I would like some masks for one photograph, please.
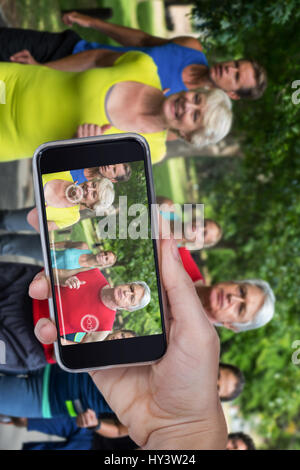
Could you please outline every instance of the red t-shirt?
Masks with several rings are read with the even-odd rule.
[[[77,289],[71,289],[68,287],[55,288],[56,292],[56,299],[60,331],[60,335],[63,336],[71,333],[97,331],[112,331],[114,322],[116,311],[108,308],[102,302],[100,296],[100,291],[108,282],[101,272],[97,269],[92,269],[75,275],[79,280],[86,282]],[[48,300],[37,300],[33,299],[33,315],[34,325],[41,318],[49,318]],[[53,353],[53,345],[44,345],[46,357],[49,362],[54,362],[51,360]]]
[[[184,267],[187,272],[191,278],[193,282],[200,280],[204,282],[205,282],[205,280],[196,263],[192,257],[192,256],[189,250],[184,247],[180,247],[179,249],[179,253]]]
[[[193,281],[194,282],[201,280],[205,282],[204,278],[192,257],[189,250],[180,246],[179,251],[182,262],[185,269]],[[49,313],[48,300],[37,300],[33,299],[33,314],[34,326],[40,318],[49,318]],[[87,271],[77,276],[80,280],[86,280],[87,276],[86,275],[92,271],[97,271],[95,278],[99,279],[96,290],[99,291],[100,279],[101,277],[103,282],[102,286],[109,284],[97,268],[93,270]],[[53,354],[53,345],[43,345],[46,358],[49,363],[54,363]],[[82,285],[79,290],[69,289],[68,297],[72,297],[72,294],[77,293],[76,297],[78,302],[81,301],[81,295],[83,292],[82,288],[87,285]],[[109,310],[114,313],[110,315],[113,317],[112,323],[113,324],[115,316],[115,311]],[[89,312],[88,307],[83,303],[85,312]],[[76,332],[84,330],[77,329]],[[112,329],[112,325],[110,326],[109,331]],[[60,288],[65,290],[69,288]],[[85,279],[81,276],[84,275]],[[107,331],[104,328],[103,331]],[[108,310],[107,307],[103,306]]]
[[[81,285],[79,289],[72,289],[65,287],[56,288],[56,298],[60,331],[61,336],[78,332],[105,331],[111,331],[114,323],[116,311],[105,306],[101,300],[100,295],[101,288],[109,284],[99,269],[95,268],[75,275],[79,280],[86,283]]]

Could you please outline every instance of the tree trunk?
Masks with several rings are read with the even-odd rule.
[[[224,140],[217,144],[208,146],[200,149],[189,144],[181,140],[176,140],[167,142],[167,153],[164,161],[171,158],[175,158],[182,157],[184,158],[201,156],[212,157],[219,157],[228,156],[243,157],[239,142],[235,139],[229,139]]]

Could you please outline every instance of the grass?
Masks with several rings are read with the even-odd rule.
[[[171,159],[157,166],[154,165],[153,170],[155,186],[155,190],[157,195],[168,197],[177,203],[182,204],[186,201],[187,179],[187,174],[184,159],[175,158],[177,159]]]

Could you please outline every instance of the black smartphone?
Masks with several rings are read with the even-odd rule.
[[[57,325],[58,339],[54,346],[57,363],[65,370],[76,372],[101,368],[151,363],[160,359],[166,351],[165,313],[166,308],[159,270],[159,244],[156,220],[155,200],[151,162],[148,144],[144,138],[135,134],[120,134],[47,143],[37,148],[33,160],[33,171],[36,201],[38,209],[45,270],[51,282],[52,296],[49,300],[50,315]]]

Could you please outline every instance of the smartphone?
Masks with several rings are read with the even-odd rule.
[[[49,300],[50,317],[56,322],[58,338],[54,346],[56,359],[61,367],[71,373],[112,367],[153,363],[161,358],[166,350],[166,337],[165,326],[166,304],[159,271],[159,244],[156,220],[155,200],[150,153],[146,140],[138,134],[121,134],[51,142],[38,147],[33,158],[33,174],[36,202],[38,210],[45,271],[50,280],[52,296]]]

